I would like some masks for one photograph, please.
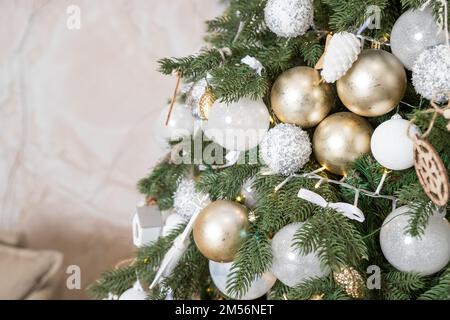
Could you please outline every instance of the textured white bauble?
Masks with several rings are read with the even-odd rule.
[[[174,213],[170,215],[169,215],[166,219],[164,227],[162,229],[162,236],[165,237],[167,236],[175,230],[181,225],[186,223],[187,222],[186,218],[183,217],[175,213]]]
[[[135,288],[130,288],[120,295],[119,300],[147,300],[147,293],[141,290],[139,290]]]
[[[328,275],[330,271],[328,268],[322,268],[318,257],[314,252],[307,255],[301,255],[299,251],[293,247],[295,233],[302,227],[304,223],[294,223],[286,226],[276,233],[272,241],[272,253],[273,257],[272,272],[281,282],[290,287],[294,287],[300,284],[304,281],[312,277],[323,277]]]
[[[261,277],[256,278],[251,284],[248,290],[244,296],[240,298],[227,292],[226,288],[228,279],[232,265],[232,263],[220,263],[209,260],[209,268],[212,280],[218,289],[225,295],[233,299],[244,300],[253,300],[261,297],[267,293],[272,287],[276,283],[276,278],[269,272],[264,273]]]
[[[309,135],[299,127],[291,124],[279,124],[268,132],[261,143],[260,148],[260,154],[265,164],[275,173],[287,176],[295,173],[301,169],[309,160],[312,152],[312,148]]]
[[[203,129],[206,136],[226,149],[234,151],[245,151],[257,147],[260,142],[264,137],[268,130],[270,125],[270,116],[264,103],[260,98],[256,101],[244,98],[236,102],[228,104],[216,101],[212,107],[209,114],[209,118]]]
[[[416,60],[413,67],[413,76],[412,78],[415,89],[419,94],[429,100],[434,100],[441,103],[446,101],[450,98],[446,95],[450,92],[450,47],[446,45],[441,45],[425,50]]]
[[[391,265],[400,271],[405,272],[415,272],[425,276],[433,274],[439,271],[447,265],[450,261],[450,223],[438,212],[429,218],[428,225],[425,230],[424,234],[419,237],[413,237],[405,233],[405,229],[408,227],[410,218],[409,211],[412,210],[405,206],[394,210],[384,221],[380,234],[380,244],[384,255]]]
[[[404,65],[407,69],[411,70],[417,57],[425,50],[436,45],[444,43],[445,39],[445,32],[438,25],[433,15],[431,7],[424,10],[409,10],[401,15],[394,25],[391,34],[391,48],[393,53]]]
[[[269,29],[277,35],[281,37],[295,37],[304,35],[313,23],[314,13],[313,0],[269,0],[265,8],[265,22]]]
[[[187,93],[186,103],[191,109],[192,115],[197,119],[201,120],[202,118],[199,105],[201,98],[205,92],[206,89],[208,85],[208,83],[206,79],[201,79],[193,84]]]
[[[174,211],[180,216],[186,219],[190,218],[195,214],[211,203],[210,199],[208,195],[200,192],[197,192],[195,188],[195,180],[188,178],[183,178],[179,183],[173,197],[174,201]]]
[[[395,170],[405,170],[411,168],[414,164],[414,145],[413,141],[408,134],[408,129],[410,135],[414,136],[420,132],[417,127],[413,125],[410,128],[410,123],[406,120],[396,116],[378,126],[374,132],[371,139],[371,150],[374,157],[381,165],[388,169]]]
[[[195,120],[191,113],[190,109],[184,105],[176,102],[173,107],[172,113],[168,124],[166,126],[166,121],[169,109],[169,107],[162,108],[156,123],[154,126],[154,137],[162,149],[166,151],[170,149],[169,141],[176,141],[192,135],[194,131],[194,126]]]
[[[335,34],[330,41],[324,57],[323,68],[321,74],[327,83],[333,83],[340,79],[351,67],[358,57],[362,49],[361,40],[354,34],[347,32],[341,32]]]

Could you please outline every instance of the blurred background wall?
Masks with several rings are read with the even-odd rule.
[[[104,271],[122,259],[132,257],[131,220],[135,205],[139,198],[135,186],[138,179],[142,178],[163,154],[152,137],[153,122],[171,95],[175,82],[175,78],[162,76],[157,71],[157,59],[168,56],[183,56],[197,51],[201,46],[205,20],[213,18],[223,10],[218,1],[198,0],[0,0],[0,229],[18,230],[25,233],[29,247],[40,249],[56,249],[65,255],[64,265],[77,265],[81,267],[83,289]],[[81,28],[72,30],[67,27],[67,7],[74,4],[80,8]],[[86,298],[84,290],[65,290],[62,298]]]

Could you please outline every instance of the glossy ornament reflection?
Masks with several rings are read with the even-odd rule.
[[[304,128],[310,128],[315,126],[321,122],[329,113],[334,105],[334,95],[331,86],[326,83],[320,83],[321,79],[318,71],[308,67],[296,67],[286,71],[280,75],[274,84],[271,93],[271,102],[272,108],[278,119],[285,123],[294,124]]]
[[[340,175],[345,175],[350,165],[359,157],[370,152],[370,147],[371,137],[373,130],[369,122],[365,119],[349,112],[343,112],[334,114],[325,119],[316,129],[313,139],[313,148],[316,160],[330,172]]]
[[[388,113],[396,107],[404,96],[407,85],[407,79],[404,67],[394,55],[382,50],[369,49],[363,51],[348,72],[341,78],[337,82],[337,88],[338,96],[346,107],[355,114],[366,117],[377,117]]]
[[[248,209],[240,204],[231,201],[219,200],[210,204],[203,209],[198,216],[193,227],[193,232],[194,240],[200,252],[208,259],[218,262],[230,262],[234,260],[235,255],[247,236],[249,224],[248,219]]]

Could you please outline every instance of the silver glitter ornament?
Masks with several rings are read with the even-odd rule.
[[[402,62],[407,69],[411,70],[417,57],[425,50],[445,42],[445,32],[440,28],[435,19],[431,8],[427,8],[424,10],[410,10],[401,15],[393,27],[391,35],[391,46],[393,54]]]
[[[208,195],[195,190],[195,181],[187,178],[183,178],[180,182],[174,194],[174,207],[175,213],[184,218],[187,219],[191,218],[194,214],[206,207],[211,201]]]
[[[193,84],[187,93],[186,104],[191,108],[192,114],[196,119],[202,119],[200,108],[200,100],[203,95],[205,92],[208,85],[206,79],[201,79]]]
[[[447,95],[450,91],[450,47],[446,45],[440,45],[427,50],[420,54],[413,66],[413,84],[417,92],[428,100],[433,100],[439,103],[447,101],[448,99]]]
[[[269,0],[265,8],[265,22],[269,29],[277,35],[281,37],[295,37],[304,35],[313,23],[314,11],[312,0]]]
[[[413,237],[406,233],[405,229],[407,228],[411,217],[409,213],[410,210],[406,205],[393,211],[384,221],[380,234],[380,244],[384,255],[391,265],[400,271],[405,272],[417,272],[424,276],[430,275],[439,271],[449,263],[450,259],[450,225],[440,212],[437,212],[429,218],[428,223],[424,233],[419,237]]]
[[[268,132],[260,145],[260,155],[267,166],[276,173],[287,176],[299,171],[309,160],[312,150],[310,139],[307,133],[297,126],[289,124],[279,124]]]
[[[251,210],[255,208],[257,201],[256,197],[255,188],[254,189],[253,184],[255,181],[255,177],[246,180],[243,185],[240,192],[242,197],[243,197],[244,205]]]

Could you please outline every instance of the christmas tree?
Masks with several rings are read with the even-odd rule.
[[[166,221],[161,233],[159,223],[149,227],[156,235],[151,242],[140,242],[136,257],[131,263],[107,272],[89,289],[95,298],[204,299],[383,299],[450,299],[450,226],[446,218],[449,211],[450,129],[450,49],[448,41],[447,1],[395,0],[230,0],[223,16],[207,22],[206,46],[199,52],[189,57],[160,59],[160,72],[177,78],[175,94],[155,126],[157,135],[168,150],[168,156],[137,184],[145,199],[140,214]],[[142,223],[137,226],[142,233],[146,231]]]

